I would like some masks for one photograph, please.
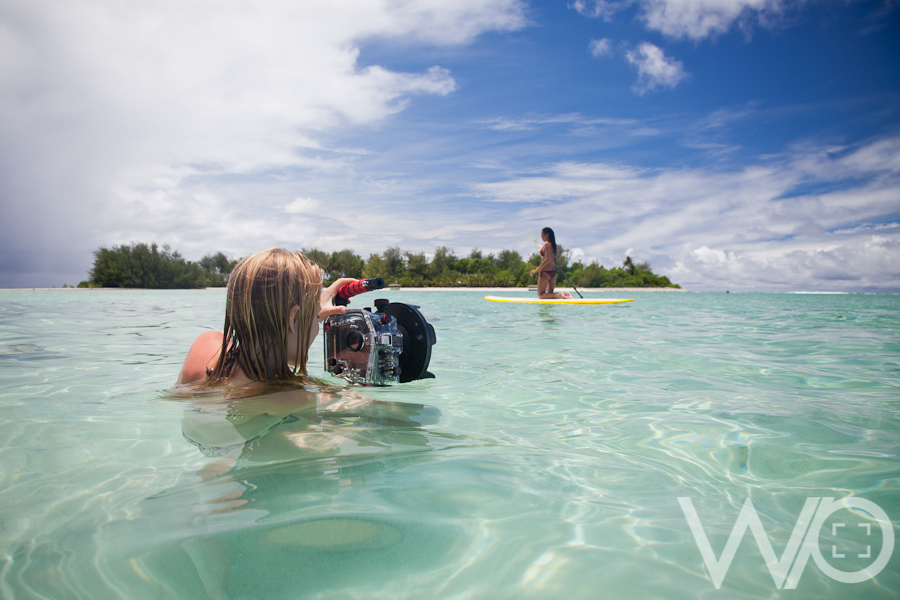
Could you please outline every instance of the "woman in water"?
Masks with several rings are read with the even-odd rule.
[[[319,321],[328,316],[345,313],[346,306],[332,306],[332,301],[339,287],[354,280],[342,278],[323,290],[323,272],[315,263],[300,254],[274,247],[247,257],[236,265],[228,281],[224,332],[211,331],[201,334],[190,348],[177,381],[182,384],[204,381],[208,383],[227,382],[236,383],[298,380],[307,374],[308,351],[319,330]]]
[[[547,227],[542,229],[541,236],[544,244],[540,251],[542,259],[541,264],[530,272],[532,276],[539,271],[538,288],[538,298],[543,299],[570,299],[574,297],[567,292],[558,293],[554,293],[554,289],[556,281],[556,267],[557,245],[555,239],[555,234],[551,228]]]
[[[208,456],[220,459],[203,466],[198,475],[205,479],[221,475],[234,468],[239,457],[247,464],[304,457],[339,456],[345,444],[356,449],[355,437],[361,436],[366,446],[376,446],[365,437],[372,433],[365,427],[334,420],[336,416],[351,416],[358,420],[390,420],[416,425],[440,411],[417,405],[378,402],[350,391],[330,388],[325,384],[306,380],[309,348],[318,334],[319,322],[329,316],[346,313],[346,306],[332,306],[338,289],[355,279],[341,278],[323,290],[323,272],[315,263],[300,254],[275,247],[244,258],[236,266],[228,280],[224,330],[201,333],[190,348],[176,383],[207,386],[208,395],[190,387],[181,390],[192,400],[182,422],[183,435]],[[217,499],[227,510],[245,504],[258,485],[248,485]],[[259,478],[259,472],[247,471]]]

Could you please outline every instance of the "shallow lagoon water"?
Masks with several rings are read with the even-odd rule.
[[[275,408],[203,394],[180,394],[172,388],[186,350],[199,332],[222,325],[224,291],[0,291],[0,596],[7,598],[769,598],[893,598],[900,594],[900,548],[877,575],[856,583],[838,582],[809,558],[793,590],[779,590],[749,530],[717,590],[677,498],[691,499],[717,558],[748,498],[780,559],[808,498],[866,499],[883,509],[896,533],[900,515],[900,297],[855,295],[595,293],[589,296],[635,297],[633,304],[592,306],[507,305],[485,302],[481,291],[400,290],[357,297],[356,309],[379,296],[419,305],[438,333],[430,368],[437,378],[384,388],[347,387],[321,371],[322,337],[311,350],[311,373],[322,380],[319,404],[308,390],[265,395]],[[846,509],[833,514],[814,538],[828,564],[847,573],[865,569],[886,545],[877,516]]]

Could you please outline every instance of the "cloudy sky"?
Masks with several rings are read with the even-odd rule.
[[[352,249],[365,258],[390,246],[427,254],[444,245],[463,257],[473,250],[534,252],[524,233],[550,225],[576,258],[616,267],[628,254],[691,290],[900,291],[900,3],[896,0],[223,0],[1,0],[0,19],[0,287],[57,287],[86,279],[96,248],[134,242],[168,244],[192,261],[219,250],[235,258],[267,247]]]

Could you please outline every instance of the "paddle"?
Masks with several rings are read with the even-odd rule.
[[[584,298],[574,285],[561,268],[557,265],[556,270],[561,273],[573,288],[574,291],[578,294],[579,298]]]
[[[529,229],[526,233],[526,237],[530,243],[537,244],[535,245],[541,246],[541,243],[536,236],[533,231]],[[580,298],[584,298],[583,297],[576,287],[567,276],[557,263],[556,270],[563,275],[566,280],[573,288]]]

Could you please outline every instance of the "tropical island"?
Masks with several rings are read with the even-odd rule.
[[[366,261],[350,249],[329,253],[313,248],[304,248],[299,251],[317,263],[325,272],[326,285],[340,277],[363,278],[378,277],[402,287],[527,287],[536,283],[529,271],[541,263],[537,252],[525,259],[516,250],[503,250],[495,256],[474,248],[467,257],[459,258],[447,247],[438,247],[429,261],[424,252],[404,252],[398,247],[390,247],[381,253],[372,253]],[[102,247],[94,252],[94,263],[89,273],[89,279],[80,283],[78,287],[177,289],[224,287],[232,270],[240,259],[230,259],[221,252],[207,255],[197,262],[189,261],[166,245],[134,243],[110,247]],[[557,263],[575,286],[587,288],[629,287],[634,288],[681,288],[666,277],[654,274],[647,262],[635,262],[629,255],[622,265],[608,269],[594,261],[586,265],[579,261],[569,262],[570,252],[559,245]],[[561,276],[557,282],[558,287],[565,287],[567,282]]]

